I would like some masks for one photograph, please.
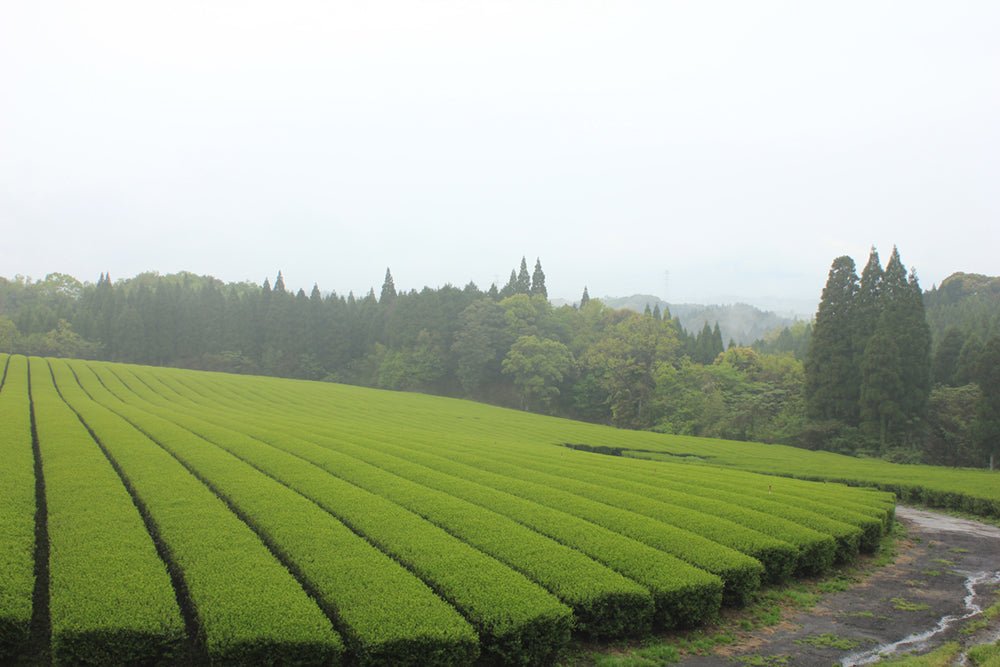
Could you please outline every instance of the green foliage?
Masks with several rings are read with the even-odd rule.
[[[823,290],[813,329],[809,352],[805,363],[806,377],[805,393],[808,415],[814,419],[836,419],[851,425],[857,422],[859,379],[855,358],[856,324],[856,308],[855,297],[859,288],[854,261],[849,257],[843,256],[835,259],[831,267],[826,285]]]
[[[214,661],[243,663],[270,662],[278,659],[318,664],[337,659],[344,647],[329,621],[286,569],[270,554],[258,536],[232,513],[226,504],[199,481],[172,456],[116,414],[91,400],[75,379],[68,366],[56,363],[52,368],[62,396],[91,429],[127,481],[182,579],[199,620],[209,658]],[[147,594],[141,587],[134,597],[138,606],[148,604]],[[80,479],[78,468],[65,471],[76,479]],[[88,518],[80,527],[84,530],[93,519]],[[58,590],[53,568],[53,591]],[[132,573],[118,565],[123,576]],[[46,468],[46,486],[52,478]],[[55,600],[53,596],[53,616],[55,620]]]
[[[976,427],[977,443],[984,456],[989,457],[991,470],[994,466],[996,457],[1000,452],[1000,335],[995,335],[988,341],[979,360],[977,378],[981,391],[977,412],[978,422]]]
[[[97,444],[56,391],[46,361],[34,358],[30,363],[30,391],[35,416],[47,502],[47,522],[49,546],[49,585],[53,661],[74,664],[127,664],[162,661],[179,648],[185,632],[168,573],[124,485]]]
[[[0,353],[0,366],[5,379],[0,390],[0,460],[4,461],[0,469],[0,571],[3,575],[0,579],[0,660],[13,656],[28,639],[32,610],[32,597],[35,580],[34,574],[35,524],[35,480],[30,417],[30,402],[27,383],[28,371],[26,358],[19,356],[9,357]]]
[[[859,641],[829,633],[823,633],[796,640],[797,644],[813,646],[819,648],[829,648],[844,651],[852,650],[860,645]]]
[[[965,342],[965,335],[958,327],[949,327],[946,331],[938,344],[934,354],[932,365],[932,377],[934,382],[939,384],[953,386],[955,382],[959,357]]]
[[[560,392],[559,386],[573,366],[572,357],[567,347],[558,341],[540,338],[534,335],[526,335],[517,339],[501,364],[502,372],[511,376],[521,396],[524,409],[534,408],[547,411]]]
[[[335,659],[340,653],[324,611],[344,638],[345,659],[358,662],[429,663],[469,662],[479,649],[487,661],[549,660],[566,643],[571,628],[595,638],[641,633],[652,625],[677,628],[715,617],[724,594],[727,603],[752,599],[761,581],[827,570],[836,559],[874,548],[891,522],[893,502],[887,493],[721,469],[719,465],[752,467],[785,474],[859,475],[895,483],[894,472],[915,483],[933,479],[987,501],[974,472],[905,467],[822,452],[622,430],[419,395],[333,385],[82,362],[52,363],[62,393],[105,446],[146,514],[195,610],[211,656],[263,660],[289,642],[284,623],[291,623],[299,602],[282,603],[281,619],[264,616],[252,626],[261,636],[274,636],[270,648],[238,637],[225,643],[227,601],[206,597],[205,591],[240,590],[242,606],[267,594],[301,602],[309,611],[294,624],[297,632],[312,633],[301,644],[301,660]],[[712,368],[742,382],[780,382],[802,371],[791,356],[779,360],[736,346],[721,356]],[[239,583],[200,564],[211,544],[226,560],[226,572],[236,570]],[[588,442],[595,449],[659,457],[665,462],[601,455],[560,446]],[[626,318],[603,321],[606,328],[644,331]],[[544,311],[534,325],[551,331],[559,320]],[[611,312],[590,304],[596,322]],[[642,323],[665,325],[636,315]]]
[[[974,383],[958,387],[938,386],[933,389],[930,395],[928,405],[928,430],[925,448],[925,461],[930,464],[952,466],[978,466],[983,464],[983,458],[975,447],[975,430],[978,406],[981,396],[980,387]]]
[[[931,605],[924,603],[919,603],[913,602],[901,597],[895,597],[890,600],[894,608],[901,611],[913,612],[929,610]]]
[[[452,664],[473,661],[478,653],[478,641],[474,630],[455,610],[441,600],[429,587],[318,506],[192,432],[152,413],[160,411],[146,407],[132,396],[125,385],[108,374],[96,382],[89,369],[80,368],[79,374],[94,398],[149,433],[155,433],[156,442],[192,470],[250,524],[301,579],[307,580],[323,606],[336,620],[354,656],[362,664]],[[121,401],[118,394],[132,401]]]

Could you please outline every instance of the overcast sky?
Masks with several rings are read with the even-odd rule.
[[[119,279],[145,270],[194,272],[258,282],[282,269],[293,288],[365,292],[391,267],[398,288],[503,281],[522,255],[543,260],[551,296],[576,299],[586,284],[593,296],[651,293],[675,302],[747,302],[808,312],[816,304],[832,258],[849,253],[862,265],[873,243],[886,259],[894,242],[926,288],[957,270],[1000,274],[1000,2],[923,2],[581,2],[429,2],[74,1],[3,0],[0,20],[0,275],[68,273],[93,282],[102,270]]]

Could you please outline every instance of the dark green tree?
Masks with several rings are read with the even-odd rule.
[[[833,261],[818,309],[805,364],[805,396],[808,416],[816,420],[835,420],[847,425],[856,425],[858,421],[858,404],[860,380],[854,347],[855,343],[855,298],[859,286],[854,262],[849,256],[840,256]]]
[[[540,259],[536,258],[536,263],[531,278],[530,294],[537,295],[547,298],[548,294],[545,282],[545,275],[541,267]]]
[[[959,354],[956,366],[954,378],[954,383],[958,386],[976,382],[980,361],[984,348],[982,339],[974,332],[967,336]]]
[[[955,378],[960,354],[965,341],[965,337],[962,331],[956,327],[949,327],[938,344],[932,363],[932,378],[935,383],[947,386],[955,386]]]
[[[379,301],[380,304],[387,305],[393,302],[396,298],[397,294],[392,275],[389,268],[387,266],[384,282],[382,286]]]
[[[888,321],[883,317],[866,349],[861,368],[861,387],[860,406],[862,426],[872,436],[878,439],[880,453],[884,453],[892,442],[894,436],[899,430],[903,415],[900,403],[900,398],[903,392],[903,381],[901,375],[900,353]]]
[[[872,246],[868,260],[862,272],[856,297],[854,311],[855,322],[854,326],[856,362],[859,366],[867,346],[877,326],[883,305],[882,300],[882,286],[884,274],[877,250]]]
[[[517,293],[518,285],[518,279],[516,271],[512,269],[509,279],[506,285],[500,290],[499,295],[501,299],[511,296]]]
[[[590,301],[590,297],[588,291],[588,289],[585,285],[580,301],[579,306],[581,309],[587,306]]]
[[[994,470],[996,457],[1000,452],[1000,335],[995,335],[987,342],[980,356],[977,377],[981,392],[977,413],[976,437],[979,448],[988,462],[989,469]]]
[[[273,291],[276,293],[284,293],[286,290],[285,284],[282,273],[279,269],[274,286]]]
[[[527,295],[531,293],[531,278],[527,266],[525,257],[522,257],[520,268],[516,276],[515,289],[515,294],[523,294]]]

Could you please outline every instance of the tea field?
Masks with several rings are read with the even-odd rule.
[[[471,664],[541,664],[553,661],[573,637],[606,640],[705,622],[724,605],[742,605],[763,585],[817,572],[875,549],[893,517],[894,497],[881,491],[731,469],[894,484],[873,465],[868,477],[807,451],[787,456],[770,447],[627,432],[449,399],[320,383],[91,362],[0,356],[0,662],[74,664]],[[995,504],[996,488],[975,485],[961,473],[959,493]],[[669,459],[653,461],[581,451],[565,444]]]

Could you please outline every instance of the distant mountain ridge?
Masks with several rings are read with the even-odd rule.
[[[671,316],[679,319],[682,327],[689,332],[696,333],[701,330],[706,322],[712,327],[718,322],[725,345],[731,340],[742,345],[748,345],[772,332],[794,324],[796,319],[790,318],[743,303],[719,305],[687,304],[669,304],[655,295],[637,294],[625,297],[604,297],[599,300],[611,308],[631,310],[642,313],[648,305],[651,309],[659,306],[661,312],[668,308]],[[569,302],[553,299],[554,305],[561,305]]]

